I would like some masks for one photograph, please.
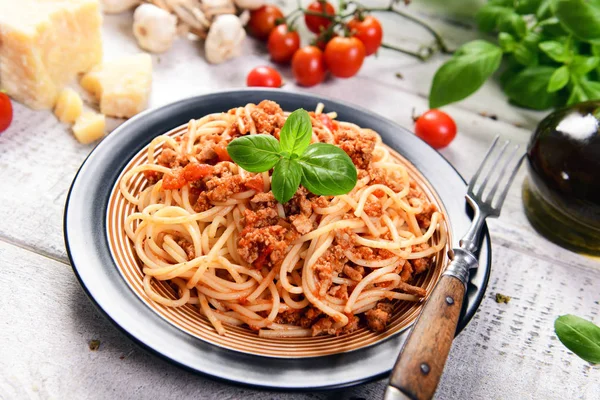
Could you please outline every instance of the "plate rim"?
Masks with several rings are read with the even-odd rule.
[[[129,331],[111,316],[110,312],[93,296],[76,266],[69,238],[69,232],[68,221],[72,196],[79,178],[91,157],[114,141],[118,140],[119,132],[136,123],[150,114],[161,110],[168,114],[169,108],[197,102],[215,96],[224,97],[242,93],[259,95],[264,92],[266,99],[271,94],[277,94],[291,99],[317,101],[338,105],[354,110],[386,123],[401,131],[411,132],[395,122],[374,112],[357,105],[315,94],[283,91],[278,89],[247,89],[240,89],[215,91],[178,100],[160,107],[147,110],[126,121],[94,148],[83,162],[74,177],[66,199],[63,218],[63,233],[67,252],[70,263],[76,277],[87,296],[98,310],[118,329],[142,348],[181,368],[219,381],[244,387],[282,391],[333,390],[370,382],[388,375],[390,370],[385,371],[358,379],[347,380],[343,382],[314,386],[277,386],[233,379],[198,369],[173,358],[150,345]],[[485,225],[483,235],[483,246],[487,250],[483,269],[483,280],[472,301],[472,311],[464,312],[468,306],[466,301],[456,332],[457,336],[471,320],[482,302],[488,285],[490,275],[492,259],[491,241],[487,225]],[[466,181],[448,160],[439,153],[436,154],[456,175],[466,187]],[[380,342],[371,347],[377,347],[397,336],[406,336],[407,331]],[[239,354],[233,350],[218,348],[223,351]],[[109,192],[112,185],[107,185]],[[317,357],[321,359],[330,356]],[[302,360],[312,360],[310,357]],[[106,210],[101,211],[105,216]],[[454,231],[455,241],[457,235]],[[394,146],[389,146],[399,151]],[[261,358],[263,356],[251,356]]]

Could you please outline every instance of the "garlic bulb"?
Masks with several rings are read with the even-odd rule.
[[[207,60],[211,63],[217,64],[238,56],[241,54],[242,44],[246,36],[245,31],[240,20],[237,16],[229,14],[219,15],[213,22],[211,26],[205,42],[205,53]]]
[[[235,14],[236,10],[233,0],[203,0],[201,6],[202,10],[207,18],[211,19],[219,15],[226,14]]]
[[[265,0],[234,0],[235,4],[241,9],[243,9],[254,10],[259,8],[266,4]]]
[[[123,12],[128,10],[141,3],[141,0],[102,0],[100,1],[102,8],[102,12],[109,14],[114,14]]]
[[[162,9],[151,4],[145,3],[136,8],[134,15],[133,32],[137,40],[140,47],[150,52],[159,53],[167,51],[171,46],[177,35],[177,17]]]

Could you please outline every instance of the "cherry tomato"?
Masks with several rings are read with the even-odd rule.
[[[270,87],[277,88],[281,87],[282,83],[282,79],[278,71],[268,66],[260,66],[255,68],[250,71],[247,77],[247,86],[251,86]]]
[[[307,46],[298,50],[294,55],[292,61],[292,72],[297,83],[303,86],[313,86],[323,81],[326,74],[326,68],[323,53],[321,50],[314,46]]]
[[[457,128],[453,119],[447,114],[442,111],[435,109],[433,109],[428,111],[416,118],[415,129],[415,134],[434,148],[439,149],[447,146],[456,137]]]
[[[266,40],[271,32],[276,27],[276,19],[283,18],[283,14],[278,7],[271,5],[265,5],[258,9],[251,11],[250,15],[250,19],[247,26],[251,34],[257,38],[262,40]]]
[[[13,110],[11,101],[7,94],[0,92],[0,133],[7,129],[10,125],[12,121],[13,117]]]
[[[335,33],[330,33],[332,34],[325,35],[325,37],[320,36],[314,41],[314,45],[323,51],[325,50],[326,46],[332,38],[336,37],[338,35]]]
[[[366,16],[362,21],[356,18],[352,19],[348,24],[348,26],[355,37],[359,39],[365,46],[367,56],[375,53],[378,49],[382,42],[383,33],[381,25],[375,17],[371,16]]]
[[[315,33],[319,33],[323,30],[327,29],[331,25],[332,21],[326,17],[322,17],[314,15],[309,15],[305,14],[305,22],[309,30]],[[313,1],[307,8],[308,11],[315,13],[327,14],[332,16],[335,15],[335,10],[331,4],[325,1]]]
[[[286,24],[276,26],[270,33],[268,41],[268,49],[272,61],[280,63],[286,63],[290,62],[294,54],[300,47],[300,37],[297,31],[290,30]]]
[[[325,61],[328,68],[334,76],[342,78],[347,78],[356,74],[362,66],[366,54],[365,47],[361,41],[354,37],[334,37],[327,45],[324,54]]]

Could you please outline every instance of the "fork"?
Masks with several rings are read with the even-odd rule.
[[[478,261],[475,255],[479,247],[481,233],[486,217],[498,217],[510,186],[524,158],[524,154],[513,161],[518,152],[519,146],[515,146],[510,155],[505,156],[509,141],[505,142],[497,152],[498,138],[496,136],[482,163],[468,185],[466,199],[475,212],[471,226],[459,243],[459,247],[449,251],[450,262],[425,304],[399,355],[393,370],[384,396],[384,400],[425,400],[433,397],[443,370],[456,330],[469,279],[469,271],[478,267]],[[481,175],[488,163],[493,158],[492,164],[487,173]],[[504,179],[508,171],[511,171],[507,180]]]

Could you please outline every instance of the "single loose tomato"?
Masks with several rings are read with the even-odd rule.
[[[286,63],[290,62],[295,53],[300,47],[300,37],[297,31],[290,29],[286,24],[276,26],[270,33],[268,41],[268,49],[272,61],[280,63]]]
[[[447,146],[455,138],[457,130],[454,120],[447,114],[442,111],[436,109],[432,109],[417,117],[415,121],[415,134],[434,148],[439,149]]]
[[[313,15],[305,14],[305,22],[309,30],[315,33],[319,33],[323,30],[327,29],[332,23],[332,20],[326,17],[322,16]],[[331,16],[335,16],[335,10],[331,4],[325,1],[313,1],[307,8],[308,12],[315,13],[325,14]]]
[[[335,77],[346,78],[353,76],[360,70],[366,55],[365,47],[361,41],[354,37],[334,37],[327,45],[324,54],[325,62],[328,68]]]
[[[276,88],[281,87],[282,83],[282,79],[278,71],[268,66],[260,66],[255,68],[250,71],[247,77],[247,86],[269,87]]]
[[[181,170],[174,173],[168,173],[163,176],[162,183],[162,189],[167,190],[174,190],[182,188],[187,182]]]
[[[205,164],[195,163],[197,162],[193,162],[186,165],[183,170],[183,176],[186,181],[191,182],[196,181],[207,176],[212,175],[213,171],[213,166]]]
[[[10,125],[12,121],[13,117],[13,110],[11,101],[7,94],[0,92],[0,133],[7,129]]]
[[[321,50],[314,46],[307,46],[298,50],[294,55],[292,61],[292,71],[295,79],[298,84],[304,86],[313,86],[321,82],[325,79],[326,69],[323,53]]]
[[[222,145],[217,145],[213,148],[218,157],[219,161],[227,161],[231,162],[232,160],[227,151],[226,147]]]
[[[348,27],[353,35],[357,38],[364,44],[367,56],[375,53],[382,43],[383,31],[380,23],[374,16],[367,16],[361,20],[357,18],[352,19],[348,24]]]
[[[265,5],[255,10],[251,11],[250,15],[250,19],[247,26],[250,33],[257,38],[262,40],[266,40],[271,32],[276,26],[277,19],[284,18],[283,14],[278,7],[271,5]]]

